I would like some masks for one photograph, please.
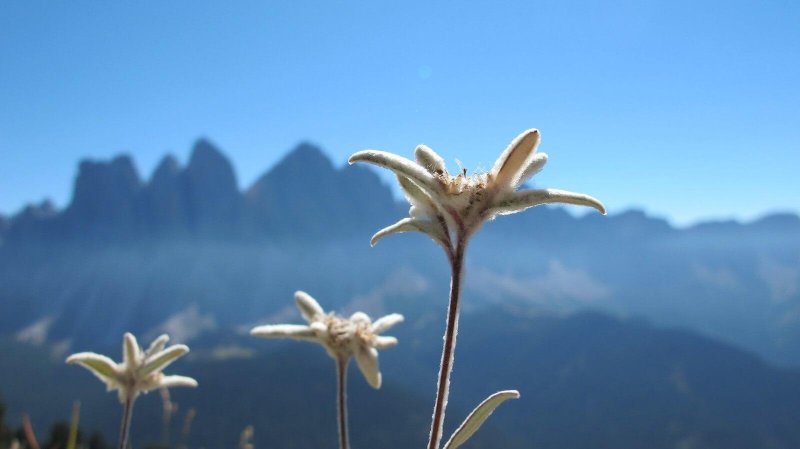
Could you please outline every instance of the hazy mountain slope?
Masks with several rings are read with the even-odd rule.
[[[141,180],[130,158],[122,156],[107,162],[82,162],[71,204],[60,212],[48,203],[31,206],[10,219],[0,251],[0,334],[18,333],[76,344],[93,340],[110,343],[126,328],[146,332],[167,324],[200,322],[199,331],[235,326],[282,314],[294,289],[309,289],[337,307],[349,304],[381,310],[373,301],[399,272],[418,280],[424,287],[409,293],[425,301],[445,297],[448,275],[441,252],[420,235],[395,236],[370,250],[367,241],[373,232],[405,215],[407,206],[394,201],[390,191],[369,168],[334,166],[317,147],[302,143],[243,193],[237,191],[232,165],[208,140],[197,142],[185,168],[167,156],[148,180]],[[685,326],[756,351],[780,363],[800,364],[800,218],[791,214],[775,214],[751,223],[717,222],[677,230],[664,221],[635,210],[607,217],[591,214],[577,219],[561,209],[541,208],[488,222],[472,244],[467,260],[467,308],[495,303],[512,304],[526,310],[569,311],[590,307],[622,315],[644,316],[660,324]],[[407,283],[397,282],[390,288],[401,288]]]
[[[687,331],[658,329],[640,321],[619,320],[595,313],[581,313],[567,317],[537,316],[494,308],[467,315],[462,323],[447,423],[448,433],[466,416],[466,411],[495,390],[519,388],[522,398],[503,405],[469,447],[540,448],[664,448],[689,447],[698,449],[793,448],[800,444],[800,427],[795,425],[800,412],[800,372],[773,368],[752,355]],[[268,447],[320,447],[330,445],[335,436],[332,363],[320,348],[300,342],[279,342],[217,334],[198,339],[189,358],[169,371],[195,376],[201,384],[197,390],[173,389],[173,400],[180,404],[179,422],[190,406],[198,411],[190,440],[193,446],[230,447],[245,424],[255,425],[257,445]],[[354,447],[406,448],[423,446],[432,404],[441,328],[439,320],[424,314],[392,329],[401,345],[381,353],[381,364],[386,384],[380,391],[369,389],[354,367],[350,384]],[[104,393],[102,385],[81,368],[62,365],[59,358],[51,362],[46,351],[5,341],[0,350],[12,357],[0,359],[0,384],[14,417],[23,409],[31,412],[35,422],[49,422],[57,416],[66,416],[72,398],[83,400],[84,426],[115,435],[118,413],[115,395]],[[138,444],[160,439],[160,402],[156,395],[147,395],[137,406],[135,438]],[[116,345],[107,351],[115,357],[120,350]],[[439,319],[444,312],[431,314]]]

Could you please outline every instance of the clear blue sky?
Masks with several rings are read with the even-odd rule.
[[[51,197],[61,206],[66,204],[79,158],[107,158],[122,151],[134,155],[142,175],[147,177],[165,151],[186,160],[191,143],[201,135],[214,140],[232,159],[244,188],[300,140],[316,141],[340,165],[355,150],[373,147],[410,155],[416,143],[425,143],[441,153],[452,166],[458,157],[466,168],[490,168],[496,156],[517,133],[529,127],[539,127],[550,162],[537,179],[537,185],[587,192],[603,200],[613,213],[635,205],[683,224],[703,218],[751,218],[772,210],[800,210],[800,1],[585,1],[446,2],[434,1],[192,2],[8,1],[0,5],[0,213],[16,212],[25,202]]]

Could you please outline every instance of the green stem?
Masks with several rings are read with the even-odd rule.
[[[459,315],[460,298],[463,270],[464,253],[466,248],[466,238],[460,234],[457,239],[457,246],[450,259],[452,271],[449,302],[443,348],[437,387],[436,400],[433,413],[428,449],[438,449],[442,437],[444,416],[448,400],[450,377],[453,366]]]

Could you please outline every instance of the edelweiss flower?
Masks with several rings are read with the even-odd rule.
[[[597,199],[587,195],[554,189],[515,190],[524,182],[542,169],[547,160],[547,154],[535,152],[539,142],[539,130],[531,129],[519,135],[501,155],[490,172],[467,176],[465,169],[453,177],[447,172],[444,161],[439,155],[425,145],[419,145],[415,151],[416,162],[387,152],[372,150],[359,151],[350,157],[349,163],[365,162],[377,165],[393,171],[411,205],[410,216],[376,233],[371,240],[372,246],[384,236],[395,233],[414,231],[425,233],[447,249],[453,247],[452,234],[466,238],[485,221],[493,219],[497,215],[509,214],[547,203],[559,203],[590,206],[605,214],[605,208]]]
[[[166,376],[161,371],[178,358],[190,350],[186,345],[174,345],[164,349],[169,337],[165,333],[152,342],[147,351],[140,348],[135,337],[130,333],[125,333],[123,343],[123,362],[118,364],[106,356],[91,352],[84,352],[73,354],[66,359],[66,363],[73,364],[78,364],[86,368],[107,385],[108,391],[118,390],[120,402],[124,403],[128,400],[134,400],[140,392],[145,393],[157,388],[182,386],[197,387],[197,382],[189,377],[173,375]]]
[[[250,335],[267,338],[286,338],[319,342],[332,358],[340,362],[347,362],[351,356],[355,356],[358,367],[369,384],[376,389],[381,386],[381,375],[378,365],[378,350],[394,346],[399,342],[395,337],[378,335],[405,319],[399,314],[390,314],[372,322],[369,316],[362,312],[357,312],[347,318],[331,313],[326,314],[317,301],[305,292],[299,291],[295,293],[296,305],[309,325],[293,325],[289,324],[273,325],[264,325],[253,328]]]

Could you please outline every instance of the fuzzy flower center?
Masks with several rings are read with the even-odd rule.
[[[356,321],[331,313],[325,317],[323,322],[327,328],[327,333],[326,346],[334,355],[349,357],[357,346],[368,346],[374,341],[375,336],[372,331],[370,323],[362,321]]]

